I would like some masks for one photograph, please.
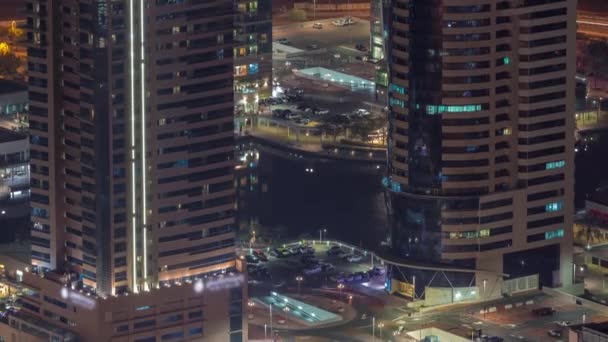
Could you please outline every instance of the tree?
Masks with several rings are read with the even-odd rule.
[[[18,75],[18,69],[21,65],[21,61],[18,57],[11,53],[4,55],[0,54],[0,78],[10,78],[14,77]]]

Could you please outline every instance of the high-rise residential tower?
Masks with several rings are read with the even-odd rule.
[[[237,13],[235,19],[234,69],[235,85],[235,109],[238,114],[254,114],[258,112],[259,108],[258,104],[260,99],[269,98],[272,94],[272,2],[268,0],[237,0],[236,5]]]
[[[240,309],[229,300],[238,302],[240,286],[229,291],[222,286],[212,286],[214,277],[239,277],[236,270],[233,227],[234,223],[233,52],[234,6],[231,0],[61,0],[27,0],[28,65],[31,107],[32,263],[34,272],[40,274],[62,274],[58,281],[96,298],[149,298],[151,308],[139,310],[159,315],[165,310],[160,303],[171,298],[181,308],[201,302],[188,291],[162,293],[170,287],[183,284],[203,293],[211,288],[226,294],[207,296],[202,314],[189,317],[202,323],[202,317],[214,317],[206,308],[211,306],[223,323],[201,331],[202,337],[213,330],[240,341],[241,331]],[[126,317],[132,317],[131,303],[124,299]],[[189,319],[185,312],[174,319],[174,324]],[[41,319],[49,319],[41,310],[30,310]],[[160,333],[158,320],[147,327]],[[132,332],[133,326],[128,325],[116,334]],[[65,305],[70,308],[72,295],[68,294]],[[65,327],[79,332],[77,323]],[[41,292],[54,290],[42,284]],[[238,281],[227,282],[232,288]]]
[[[481,271],[491,271],[506,278],[538,274],[542,285],[569,285],[572,281],[572,235],[574,155],[574,119],[576,6],[573,0],[392,0],[386,25],[389,29],[386,54],[389,70],[390,137],[389,142],[389,176],[386,183],[390,197],[392,255],[417,267],[402,268],[401,276],[411,282],[415,276],[416,293],[421,293],[437,270],[471,270],[474,277],[455,276],[447,282],[452,286],[486,286],[489,279],[481,278]]]

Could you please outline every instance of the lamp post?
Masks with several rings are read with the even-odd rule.
[[[384,323],[379,323],[378,326],[380,333],[380,339],[382,342],[382,328],[384,327]]]
[[[303,280],[303,277],[301,276],[297,276],[296,279],[298,286],[298,295],[300,295],[300,285]]]
[[[415,301],[416,297],[416,280],[415,282],[416,278],[414,274],[412,277],[413,293],[413,298]]]
[[[372,336],[375,341],[375,317],[372,317]]]
[[[341,283],[339,285],[338,283],[339,294],[340,300],[342,297],[342,290],[344,289],[345,285]]]
[[[249,311],[249,314],[251,316],[253,316],[253,308],[255,304],[253,301],[248,301],[247,305],[248,305],[250,313]]]
[[[270,304],[269,307],[270,324],[270,331],[271,339],[273,336],[273,328],[272,311],[272,304]]]
[[[284,307],[283,311],[285,312],[285,319],[286,329],[288,329],[288,318],[287,316],[290,310],[289,307]]]

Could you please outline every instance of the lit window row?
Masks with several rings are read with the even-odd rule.
[[[490,236],[490,230],[488,229],[481,229],[483,230],[475,231],[453,232],[449,232],[449,238],[452,239],[471,239]]]
[[[389,102],[390,105],[393,106],[397,106],[403,108],[405,108],[405,102],[402,100],[390,97]]]
[[[455,113],[472,112],[481,111],[483,107],[479,104],[475,104],[471,105],[426,105],[426,113],[429,115],[435,115],[440,114],[445,112],[450,113]]]
[[[565,162],[564,160],[560,160],[558,161],[550,162],[546,163],[546,170],[554,169],[558,168],[562,168],[565,166]]]
[[[550,240],[552,239],[564,237],[564,229],[562,228],[556,230],[545,232],[545,240]]]
[[[401,86],[391,83],[389,87],[389,91],[394,92],[396,92],[402,95],[406,94],[405,93],[405,88]]]

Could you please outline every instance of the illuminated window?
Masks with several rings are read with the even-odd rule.
[[[479,104],[474,104],[470,105],[426,105],[426,113],[429,115],[435,115],[440,114],[446,112],[451,113],[474,112],[482,110],[482,106]]]
[[[235,77],[240,76],[246,76],[247,74],[247,65],[241,65],[239,66],[235,66],[235,70],[234,75]]]
[[[510,64],[510,58],[508,57],[504,57],[503,60],[504,64],[506,65]]]
[[[245,56],[247,53],[247,49],[244,47],[240,47],[238,51],[239,51],[239,56]]]
[[[547,212],[553,212],[560,211],[563,207],[563,203],[560,201],[556,202],[554,202],[547,204],[546,203],[545,210]]]
[[[391,106],[397,106],[403,108],[405,107],[405,102],[402,100],[391,97],[390,96],[389,102]]]
[[[249,64],[249,68],[248,73],[251,74],[257,74],[259,70],[259,66],[258,63],[251,63],[253,64]]]
[[[564,230],[561,228],[556,230],[545,232],[545,240],[550,240],[552,239],[564,237]]]
[[[405,95],[405,91],[404,87],[391,83],[389,88],[389,92],[390,91],[396,92],[403,95],[404,93]]]
[[[558,161],[550,162],[546,163],[546,170],[554,169],[558,168],[562,168],[565,166],[565,162],[564,160],[560,160]]]

